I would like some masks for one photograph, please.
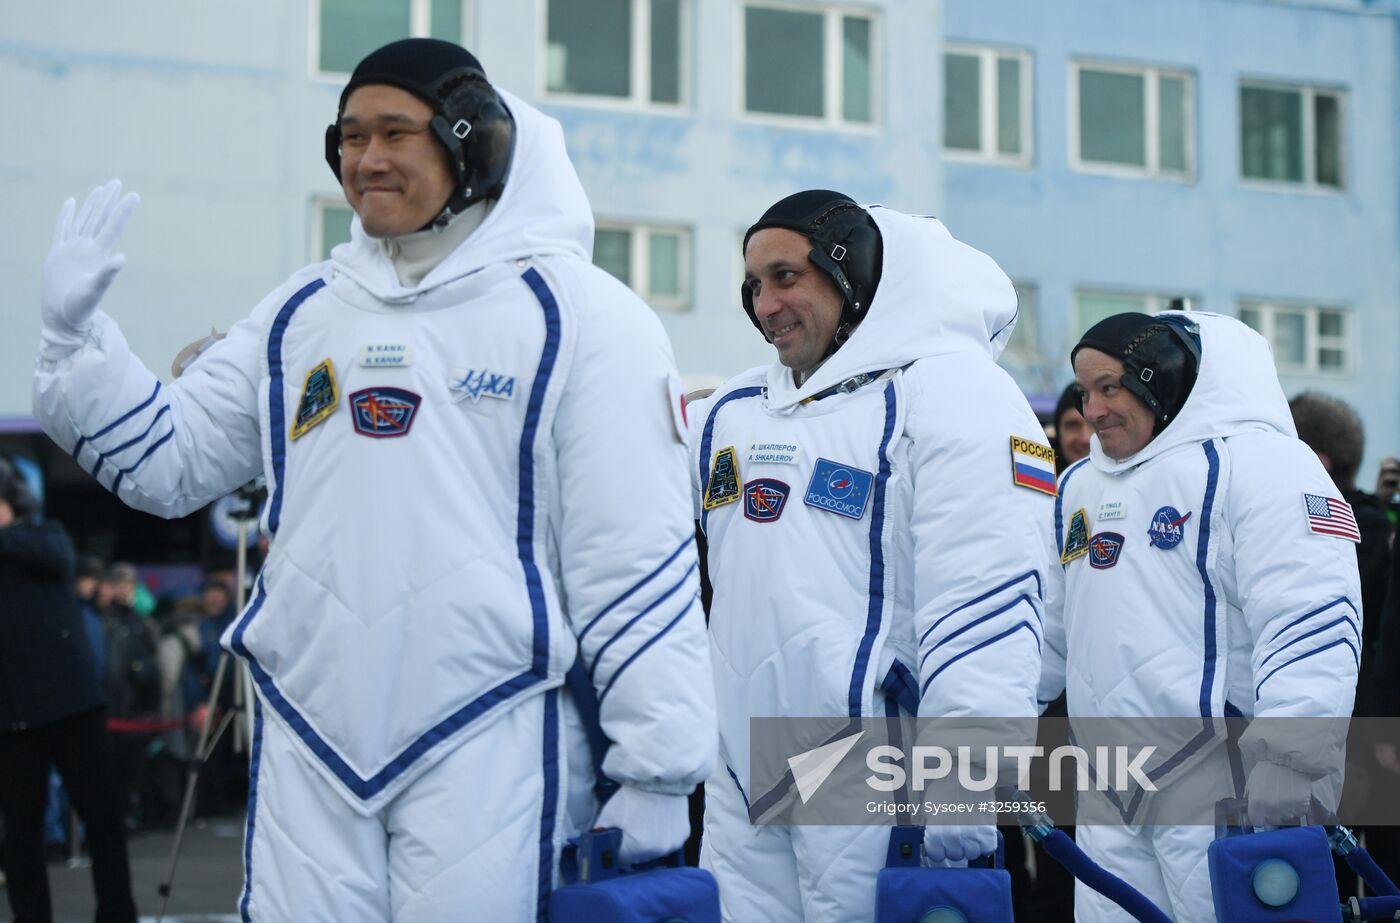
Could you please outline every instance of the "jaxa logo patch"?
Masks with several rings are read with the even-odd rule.
[[[328,357],[307,373],[295,418],[289,435],[291,440],[295,440],[332,414],[338,405],[339,394],[332,361]]]
[[[762,523],[776,521],[780,516],[791,489],[786,483],[770,478],[760,478],[745,484],[744,495],[744,516],[753,521]]]
[[[374,438],[390,438],[406,435],[409,431],[421,401],[421,396],[404,389],[389,387],[378,387],[366,389],[353,393],[350,398],[354,427],[357,433]]]
[[[512,399],[515,394],[516,378],[512,376],[483,369],[479,371],[473,369],[453,368],[449,382],[449,389],[453,402],[459,402],[469,396],[475,404],[482,396],[506,400]]]
[[[822,458],[818,458],[804,500],[805,504],[856,520],[862,518],[868,502],[874,477],[871,473]]]
[[[1111,532],[1101,532],[1094,535],[1089,541],[1089,560],[1090,566],[1096,569],[1107,569],[1116,565],[1124,544],[1124,538],[1122,534]]]
[[[1188,521],[1192,514],[1188,512],[1183,515],[1173,506],[1164,506],[1156,511],[1148,530],[1149,539],[1152,546],[1165,551],[1177,547],[1183,539],[1184,535],[1183,525]]]
[[[710,510],[738,500],[740,496],[740,485],[735,447],[731,446],[718,451],[713,460],[709,479],[703,502],[703,509]]]
[[[1066,564],[1089,552],[1089,538],[1087,524],[1087,511],[1082,508],[1072,514],[1061,557],[1062,564]]]

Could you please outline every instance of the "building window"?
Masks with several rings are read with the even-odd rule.
[[[634,103],[676,106],[683,102],[683,0],[548,0],[546,21],[545,88],[549,94],[607,98]]]
[[[466,42],[464,9],[466,0],[313,0],[312,58],[319,74],[345,77],[370,52],[389,42],[406,37],[431,37],[459,43]]]
[[[599,223],[595,231],[593,262],[630,287],[658,311],[679,312],[689,309],[689,231],[683,228]]]
[[[1014,287],[1017,298],[1017,310],[1015,327],[1002,355],[1006,359],[1018,364],[1032,364],[1040,362],[1043,358],[1039,342],[1037,291],[1034,285],[1027,283],[1015,283]]]
[[[1353,349],[1351,341],[1351,316],[1349,311],[1333,307],[1259,302],[1240,302],[1239,319],[1263,335],[1271,344],[1277,366],[1282,371],[1298,373],[1325,373],[1344,374],[1350,372]]]
[[[869,125],[875,121],[874,75],[876,71],[874,22],[871,16],[830,8],[768,6],[750,3],[744,8],[744,108],[748,113],[819,120],[828,125]]]
[[[1023,164],[1030,161],[1031,117],[1031,76],[1030,55],[1021,52],[950,45],[944,54],[944,147],[950,154],[971,156],[981,159]]]
[[[1154,314],[1168,310],[1190,310],[1195,300],[1185,296],[1167,294],[1100,290],[1080,290],[1075,293],[1075,341],[1092,326],[1113,315],[1131,312]]]
[[[1241,167],[1243,178],[1315,187],[1338,188],[1343,187],[1342,150],[1342,93],[1306,87],[1286,87],[1257,84],[1241,84],[1240,91]]]
[[[1071,162],[1077,169],[1171,178],[1190,178],[1194,171],[1193,77],[1188,73],[1151,68],[1075,62],[1071,71]]]
[[[351,208],[342,200],[318,199],[313,201],[311,254],[313,260],[318,261],[329,259],[331,250],[336,246],[350,240],[350,225],[354,214]]]

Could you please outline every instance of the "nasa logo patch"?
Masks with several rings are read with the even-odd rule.
[[[307,373],[294,422],[289,435],[291,440],[295,440],[332,414],[338,405],[338,388],[331,359],[326,358]]]
[[[1106,569],[1115,566],[1118,560],[1125,541],[1122,534],[1111,532],[1101,532],[1094,535],[1089,541],[1089,564],[1096,569]]]
[[[357,433],[373,438],[392,438],[408,434],[421,401],[421,396],[404,389],[389,387],[378,387],[357,391],[350,396],[353,424]]]
[[[1192,514],[1188,512],[1183,515],[1173,506],[1163,506],[1155,512],[1148,530],[1151,546],[1164,550],[1175,548],[1182,542],[1184,535],[1183,525],[1188,521]]]
[[[840,464],[824,458],[818,458],[804,500],[805,504],[851,519],[860,520],[865,512],[874,478],[872,473],[850,466]]]
[[[746,483],[744,491],[744,516],[753,521],[763,523],[776,521],[780,516],[791,489],[788,484],[771,478],[760,478]]]

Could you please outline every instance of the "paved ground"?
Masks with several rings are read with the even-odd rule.
[[[237,923],[237,905],[242,883],[243,818],[234,817],[194,821],[186,832],[164,923]],[[157,889],[166,872],[173,833],[152,833],[134,835],[129,844],[134,894],[143,923],[154,921],[161,904]],[[76,867],[60,861],[49,865],[50,884],[54,903],[55,923],[89,923],[94,918],[90,871],[85,862]],[[8,904],[0,903],[0,919],[8,920]]]

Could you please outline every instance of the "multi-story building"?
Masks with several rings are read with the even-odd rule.
[[[104,302],[148,364],[161,369],[184,343],[237,321],[274,285],[347,235],[349,213],[323,157],[323,137],[349,70],[366,51],[405,34],[459,39],[477,52],[493,81],[558,117],[598,219],[594,259],[634,287],[661,314],[688,382],[708,385],[772,355],[739,308],[741,232],[768,204],[790,191],[820,185],[913,212],[940,214],[958,236],[994,255],[1018,284],[1024,311],[1005,363],[1043,404],[1068,380],[1067,348],[1090,322],[1119,310],[1156,310],[1183,296],[1196,308],[1239,315],[1271,338],[1288,393],[1314,386],[1357,404],[1369,428],[1368,466],[1400,443],[1400,244],[1400,0],[339,0],[160,6],[75,0],[13,9],[0,27],[0,109],[8,138],[0,150],[0,188],[9,229],[0,255],[6,335],[0,339],[0,429],[32,429],[28,409],[39,272],[59,202],[116,175],[144,199],[121,244],[130,261]]]

